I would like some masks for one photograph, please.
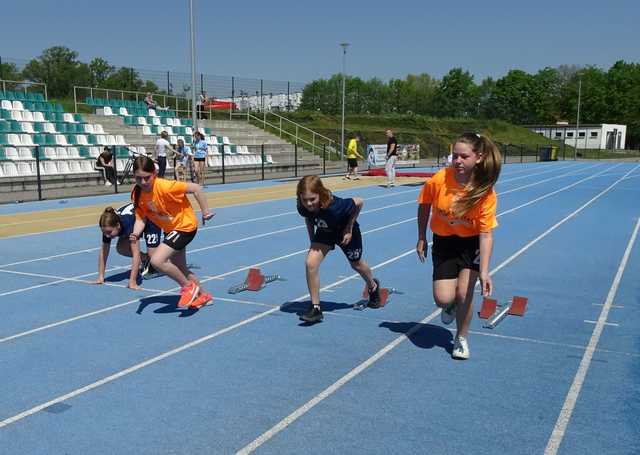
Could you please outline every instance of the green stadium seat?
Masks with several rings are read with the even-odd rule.
[[[25,94],[22,92],[14,92],[14,100],[23,101],[26,99]]]
[[[1,122],[0,123],[0,133],[6,133],[10,132],[10,126],[8,123],[8,122],[3,121]]]
[[[44,124],[41,122],[34,122],[33,124],[33,128],[36,133],[40,133],[44,132]]]
[[[68,144],[73,145],[77,145],[77,141],[76,136],[77,135],[71,134],[65,136]]]
[[[11,133],[22,133],[24,132],[22,127],[19,122],[13,121],[9,123],[11,124],[10,125]]]
[[[45,145],[50,146],[56,146],[57,144],[55,139],[55,135],[49,134],[45,135],[44,134],[45,144]]]
[[[46,143],[45,135],[43,134],[36,134],[32,136],[32,141],[33,139],[34,144],[39,145],[45,145]]]
[[[85,123],[85,122],[81,114],[74,114],[73,116],[75,121],[81,123]]]
[[[44,95],[42,93],[38,92],[36,92],[35,95],[35,101],[44,101]]]
[[[55,104],[54,105],[54,111],[59,113],[63,113],[64,111],[63,106],[57,103]]]

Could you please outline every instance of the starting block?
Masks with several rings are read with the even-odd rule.
[[[244,282],[230,287],[228,291],[229,294],[235,294],[247,290],[254,291],[258,291],[264,287],[268,283],[279,280],[284,282],[284,279],[279,275],[271,275],[263,276],[259,268],[250,268],[246,278]]]
[[[520,317],[524,316],[526,309],[528,298],[520,296],[514,296],[508,305],[498,305],[497,300],[494,299],[484,298],[482,304],[480,312],[478,314],[480,318],[489,320],[482,326],[485,328],[493,329],[508,315],[520,316]],[[499,307],[500,311],[496,314]]]
[[[401,294],[403,293],[394,288],[380,288],[380,293],[381,303],[379,308],[384,307],[388,301],[391,294]],[[362,300],[354,305],[354,309],[359,310],[363,310],[368,306],[368,302],[369,296],[368,287],[365,285],[362,295]]]

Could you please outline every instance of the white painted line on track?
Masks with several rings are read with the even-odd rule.
[[[28,291],[65,282],[78,282],[88,284],[92,282],[86,280],[82,280],[79,278],[95,275],[97,272],[93,272],[73,277],[62,277],[58,276],[25,272],[0,269],[0,273],[5,273],[41,278],[53,279],[54,281],[31,286],[1,293],[0,292],[0,297],[10,295],[17,294]],[[110,272],[129,268],[129,266],[117,266],[105,270],[105,272]],[[103,284],[107,286],[111,286],[114,284],[108,283]]]
[[[545,455],[553,455],[557,453],[564,436],[591,363],[596,348],[605,326],[611,306],[614,300],[623,275],[640,227],[640,219],[638,219],[629,240],[601,312],[589,342],[581,360],[578,370],[570,387],[552,433],[545,449]]]
[[[609,326],[617,327],[620,325],[619,323],[605,322],[604,325]],[[598,324],[598,321],[588,320],[584,320],[585,323],[592,324]]]

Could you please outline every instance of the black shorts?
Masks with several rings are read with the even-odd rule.
[[[163,243],[175,250],[178,251],[185,249],[188,244],[193,240],[197,232],[197,228],[196,230],[190,232],[180,231],[174,230],[168,233],[165,233],[165,235]]]
[[[362,255],[362,239],[360,229],[358,225],[353,226],[351,242],[344,246],[339,244],[340,240],[336,241],[335,233],[323,231],[316,231],[313,237],[313,242],[328,245],[333,250],[335,247],[336,243],[338,243],[344,254],[350,262],[356,262],[360,260]]]
[[[353,158],[348,158],[347,160],[349,168],[354,168],[358,166],[358,162],[357,159]]]
[[[204,162],[205,160],[205,158],[194,158],[193,157],[194,161],[199,162]]]
[[[433,266],[433,280],[452,279],[456,279],[462,269],[470,269],[475,271],[479,271],[479,236],[466,237],[452,236],[440,236],[434,233],[433,238],[432,256]]]

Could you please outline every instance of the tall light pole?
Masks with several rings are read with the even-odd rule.
[[[344,146],[345,140],[344,129],[345,119],[345,101],[346,79],[346,57],[347,47],[351,44],[344,42],[339,44],[343,48],[342,69],[342,105],[341,128],[341,159],[345,158],[344,157]]]
[[[191,104],[192,110],[191,114],[193,123],[193,130],[198,132],[198,125],[196,97],[196,67],[195,44],[195,33],[194,28],[195,26],[193,12],[193,0],[189,0],[189,18],[190,40],[191,71],[191,97],[192,101]]]
[[[578,136],[580,117],[581,92],[581,75],[579,75],[579,89],[578,98],[577,111],[576,130],[575,134],[574,151],[574,160],[577,159],[577,150]]]

